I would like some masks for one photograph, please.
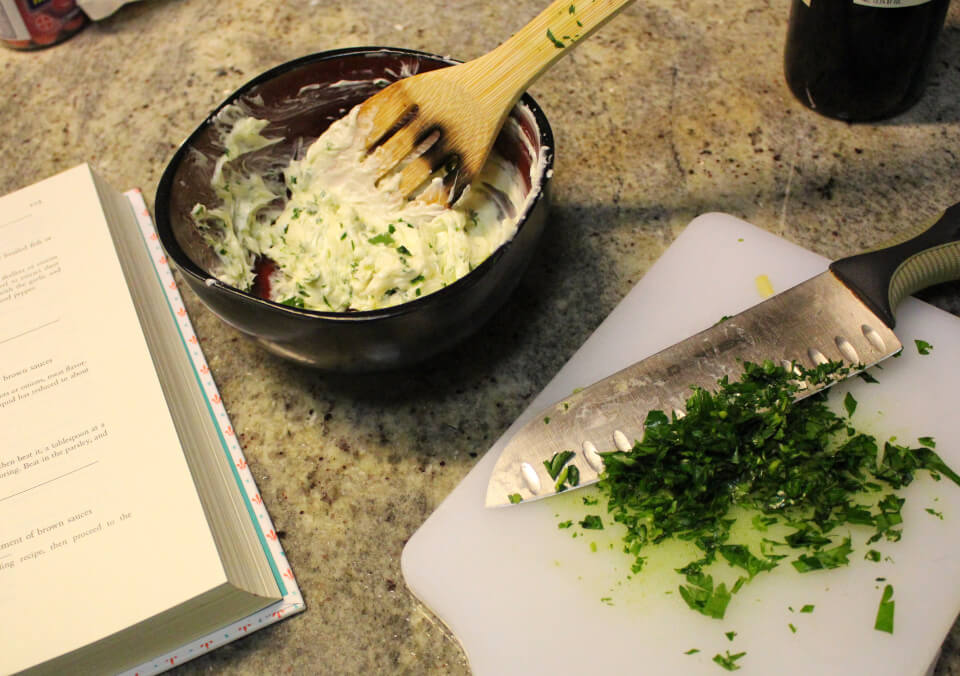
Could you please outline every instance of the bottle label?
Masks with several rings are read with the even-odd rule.
[[[915,6],[925,4],[933,0],[853,0],[853,4],[858,5],[879,8],[895,8]]]

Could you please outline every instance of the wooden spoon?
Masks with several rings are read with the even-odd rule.
[[[521,95],[539,75],[633,0],[557,0],[495,50],[471,61],[416,75],[395,82],[360,105],[359,124],[370,129],[366,137],[367,148],[377,162],[380,177],[400,170],[400,191],[411,198],[436,172],[445,173],[441,189],[421,194],[419,198],[437,202],[453,202],[480,171],[507,116]]]

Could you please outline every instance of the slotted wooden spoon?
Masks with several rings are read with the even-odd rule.
[[[393,83],[361,104],[359,119],[360,125],[371,125],[365,141],[377,164],[380,177],[399,170],[401,193],[410,198],[435,174],[443,174],[442,189],[421,194],[420,198],[438,202],[453,202],[480,171],[509,112],[523,93],[539,75],[634,0],[557,0],[493,51],[468,62],[412,76]]]

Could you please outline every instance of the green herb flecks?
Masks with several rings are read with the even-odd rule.
[[[595,515],[588,515],[578,523],[583,528],[589,530],[603,530],[604,527],[600,516]]]
[[[550,29],[547,29],[546,34],[547,38],[551,41],[556,48],[561,49],[565,48],[566,45],[561,41],[556,38]]]
[[[681,596],[690,608],[715,619],[722,619],[732,596],[725,583],[721,583],[715,587],[713,579],[711,575],[697,571],[686,574],[687,585],[680,585],[679,590]]]
[[[735,663],[747,654],[744,652],[733,654],[726,650],[725,655],[717,654],[713,657],[713,661],[728,671],[734,671],[740,669],[740,666]]]
[[[560,474],[563,468],[575,454],[573,451],[563,451],[555,453],[549,461],[544,461],[544,466],[546,467],[548,474],[552,479],[556,480]],[[549,421],[545,419],[545,425]]]
[[[574,465],[566,465],[561,471],[556,479],[555,488],[555,492],[561,492],[565,490],[569,487],[575,487],[579,485],[580,477],[579,468]]]
[[[390,233],[382,233],[368,239],[369,244],[375,244],[392,245],[396,243]]]
[[[837,568],[849,564],[849,556],[852,551],[851,538],[844,538],[840,545],[827,549],[817,550],[810,554],[804,554],[791,563],[798,572],[804,573],[817,570]]]
[[[508,499],[511,504],[516,504],[522,502],[523,500],[522,496],[518,493],[513,493],[508,496]]]
[[[305,307],[303,298],[299,296],[294,296],[281,301],[281,304],[286,305],[292,307],[301,308]]]
[[[732,595],[759,573],[773,569],[785,556],[796,570],[806,573],[848,565],[854,547],[849,526],[873,528],[868,544],[879,540],[896,541],[901,536],[903,500],[891,492],[909,485],[919,470],[948,477],[960,486],[960,477],[934,452],[932,439],[913,448],[889,440],[882,444],[850,425],[857,404],[851,395],[843,401],[844,416],[827,406],[828,389],[796,402],[796,396],[805,383],[824,384],[850,374],[841,364],[831,363],[808,369],[744,362],[741,380],[720,379],[714,392],[695,387],[686,403],[685,416],[652,410],[646,418],[643,437],[628,450],[603,453],[605,467],[597,486],[606,499],[609,519],[625,527],[624,550],[635,558],[634,573],[642,567],[648,547],[672,538],[690,542],[699,550],[700,558],[677,570],[686,577],[679,594],[690,607],[710,617],[722,618]],[[735,509],[761,530],[775,526],[789,529],[777,538],[765,538],[761,553],[730,541]],[[734,582],[715,580],[707,568],[721,560],[746,573]],[[769,548],[790,547],[772,554]]]
[[[893,585],[887,584],[884,589],[878,608],[874,628],[879,631],[887,632],[892,634],[894,630],[894,620],[895,602],[893,599]]]
[[[554,490],[558,493],[563,491],[570,487],[575,487],[579,485],[580,481],[580,474],[579,469],[574,465],[566,464],[574,457],[575,453],[571,451],[563,451],[555,454],[550,460],[543,463],[550,477],[555,480],[555,485]],[[545,417],[543,423],[549,425],[549,417]]]
[[[847,392],[844,399],[844,406],[847,413],[848,417],[852,417],[857,407],[857,402],[851,393]]]
[[[933,349],[933,345],[924,340],[918,339],[914,341],[918,352],[921,355],[929,355],[932,349]]]

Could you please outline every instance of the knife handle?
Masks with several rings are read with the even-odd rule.
[[[939,283],[960,279],[960,203],[947,208],[931,226],[909,232],[902,239],[891,245],[875,250],[837,260],[830,265],[830,270],[892,329],[895,325],[894,309],[906,296]]]

